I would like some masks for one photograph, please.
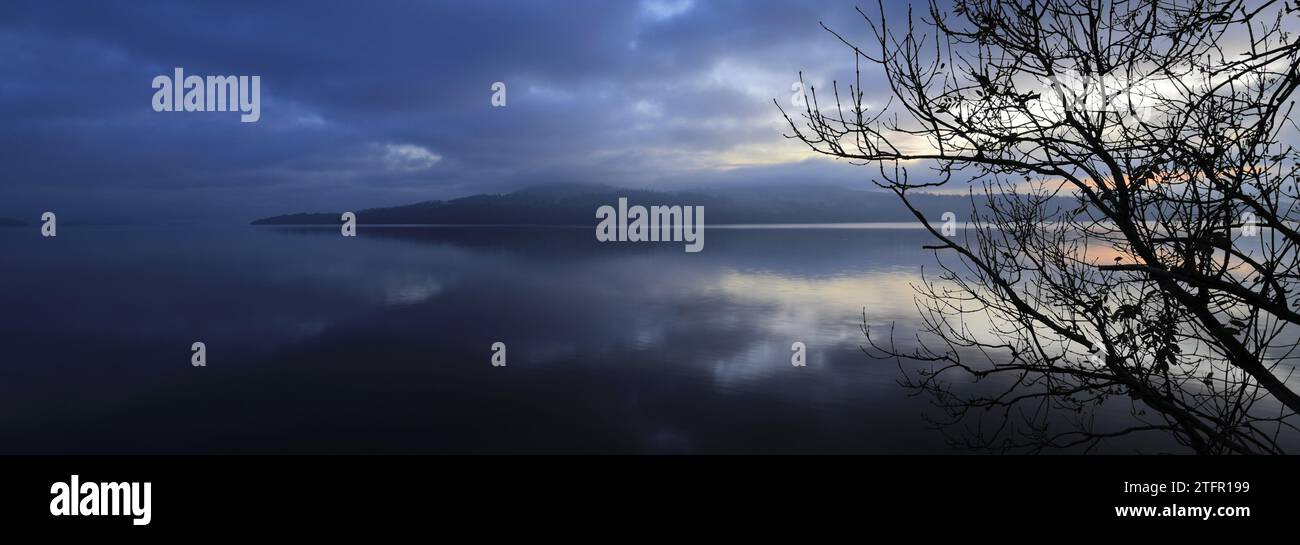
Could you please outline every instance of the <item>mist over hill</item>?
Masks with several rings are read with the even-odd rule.
[[[648,190],[637,190],[600,185],[564,184],[532,187],[505,194],[484,194],[443,201],[430,201],[401,206],[355,210],[360,224],[589,225],[595,222],[595,210],[602,205],[617,205],[618,198],[627,198],[629,206],[678,205],[704,206],[708,224],[858,223],[865,222],[915,222],[915,218],[892,193],[848,189],[834,186],[758,187],[663,192]],[[918,194],[910,197],[925,216],[937,219],[950,210],[964,217],[972,208],[970,196]],[[253,225],[337,225],[340,221],[341,211],[287,214],[255,220]]]

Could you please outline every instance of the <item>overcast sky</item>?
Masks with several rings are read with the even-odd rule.
[[[819,21],[858,37],[867,32],[851,2],[798,0],[480,1],[198,2],[6,2],[0,5],[0,215],[36,220],[42,210],[55,210],[87,219],[248,219],[284,212],[355,209],[502,191],[543,183],[580,182],[656,188],[710,187],[729,184],[826,183],[862,187],[869,173],[816,157],[781,136],[783,123],[772,99],[788,102],[800,69],[814,83],[851,77],[852,54],[818,26]],[[154,112],[152,78],[171,74],[175,66],[192,75],[261,75],[261,121],[241,124],[237,114]],[[491,85],[498,80],[507,84],[507,107],[493,109]]]

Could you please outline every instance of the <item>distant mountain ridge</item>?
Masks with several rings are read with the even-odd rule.
[[[430,201],[401,206],[356,210],[359,224],[506,225],[591,225],[596,221],[595,210],[601,205],[617,205],[618,198],[627,198],[629,205],[688,205],[705,207],[705,221],[710,225],[729,224],[915,222],[915,218],[892,193],[856,190],[833,186],[763,187],[676,191],[637,190],[601,185],[561,184],[531,187],[504,194],[484,194],[443,201]],[[910,198],[926,216],[937,219],[946,211],[961,213],[972,209],[969,196],[918,194]],[[340,212],[287,214],[255,220],[253,225],[336,225],[340,223]]]

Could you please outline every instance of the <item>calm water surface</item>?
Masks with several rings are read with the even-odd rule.
[[[860,350],[864,307],[874,323],[897,321],[904,331],[915,323],[911,284],[932,257],[920,248],[928,236],[918,229],[709,229],[703,253],[687,254],[678,243],[620,245],[595,241],[591,229],[494,227],[362,227],[358,238],[344,239],[335,228],[61,228],[56,239],[41,239],[35,228],[0,229],[3,324],[0,340],[0,445],[7,452],[950,452],[942,435],[927,425],[928,400],[901,389],[897,364],[866,358]],[[807,367],[790,366],[790,345],[799,340],[808,346]],[[190,345],[207,343],[208,367],[190,367]],[[490,366],[491,344],[507,343],[507,368]]]

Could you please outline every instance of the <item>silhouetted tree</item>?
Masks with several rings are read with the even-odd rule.
[[[1297,151],[1291,146],[1293,94],[1300,83],[1300,46],[1291,31],[1300,21],[1300,2],[1209,0],[958,0],[951,6],[928,5],[925,15],[887,21],[885,7],[861,13],[870,36],[863,47],[827,28],[854,52],[856,83],[822,95],[807,85],[805,111],[785,114],[793,134],[817,152],[870,167],[878,185],[896,194],[937,241],[932,245],[942,272],[918,285],[923,330],[905,344],[864,324],[872,355],[923,364],[905,367],[905,385],[930,393],[966,444],[993,449],[1094,448],[1107,438],[1147,431],[1170,433],[1182,444],[1201,453],[1274,453],[1295,442],[1300,396],[1291,378],[1300,337],[1300,226],[1297,222]],[[942,189],[968,190],[975,205],[965,227],[949,233],[910,204],[912,195]],[[1118,402],[1132,410],[1127,425],[1108,429],[1096,410]],[[890,97],[868,96],[861,85],[864,67],[887,84]],[[978,378],[988,387],[958,392],[951,380]]]

